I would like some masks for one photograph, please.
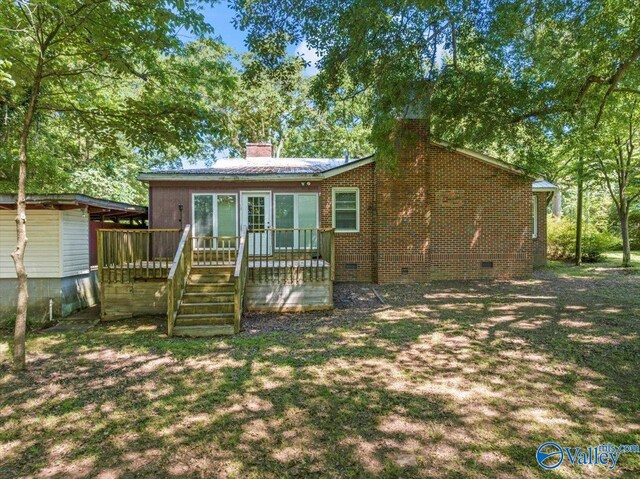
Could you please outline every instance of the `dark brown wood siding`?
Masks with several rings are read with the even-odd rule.
[[[168,181],[151,181],[149,185],[149,220],[150,228],[180,228],[178,204],[183,204],[183,225],[191,223],[192,213],[191,209],[193,193],[231,193],[269,191],[274,193],[285,192],[300,192],[319,193],[321,181],[312,181],[309,186],[303,185],[298,181],[265,182],[261,181],[254,182],[250,181],[234,182],[222,181],[182,181],[178,182]]]

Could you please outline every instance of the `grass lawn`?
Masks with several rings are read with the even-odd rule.
[[[0,477],[338,477],[466,477],[507,478],[640,477],[640,454],[622,455],[614,472],[600,466],[584,467],[564,464],[553,471],[544,471],[535,462],[535,451],[542,442],[553,440],[565,446],[640,443],[640,271],[613,267],[620,261],[611,256],[607,263],[576,268],[558,262],[524,281],[435,283],[426,285],[377,287],[388,303],[379,305],[368,286],[350,285],[337,287],[338,308],[330,313],[282,316],[252,315],[244,319],[244,331],[238,337],[219,339],[167,339],[161,318],[146,318],[101,325],[85,333],[35,333],[29,337],[29,372],[18,376],[9,370],[9,338],[0,338]]]

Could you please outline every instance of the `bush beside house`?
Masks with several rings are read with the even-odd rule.
[[[563,260],[570,260],[575,259],[575,250],[576,228],[575,222],[567,218],[563,218],[557,219],[550,216],[547,221],[548,231],[547,241],[548,247],[548,256],[550,259]],[[615,247],[619,244],[619,240],[607,230],[602,230],[592,225],[587,225],[583,231],[582,252],[582,262],[597,262],[601,260],[603,253]]]

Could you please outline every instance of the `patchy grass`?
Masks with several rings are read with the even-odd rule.
[[[577,276],[598,276],[596,275],[611,273],[613,269],[617,269],[626,274],[640,274],[640,252],[631,252],[631,268],[622,268],[622,251],[610,251],[603,254],[603,260],[596,263],[584,263],[579,267],[574,266],[571,262],[561,261],[548,261],[548,269],[553,270],[562,275]]]
[[[616,267],[620,266],[622,262],[622,251],[611,251],[604,254],[605,259],[605,263],[610,265]],[[640,251],[631,251],[631,263],[632,267],[636,268],[640,268]]]
[[[639,477],[640,454],[623,454],[615,471],[564,465],[550,473],[537,467],[534,454],[539,444],[550,439],[569,446],[640,443],[640,275],[604,264],[582,269],[556,264],[527,281],[446,283],[408,286],[377,286],[388,304],[378,305],[367,286],[338,286],[341,307],[330,313],[299,315],[256,315],[246,318],[242,335],[221,339],[167,339],[160,319],[149,318],[101,325],[86,333],[34,334],[29,338],[29,372],[18,377],[9,371],[9,339],[0,338],[0,471],[2,477],[286,477],[501,477]]]

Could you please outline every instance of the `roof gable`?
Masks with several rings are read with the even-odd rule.
[[[522,168],[494,157],[487,155],[477,151],[459,147],[456,147],[444,141],[433,141],[435,145],[461,154],[478,160],[490,165],[506,170],[518,175],[527,176],[531,176]]]

